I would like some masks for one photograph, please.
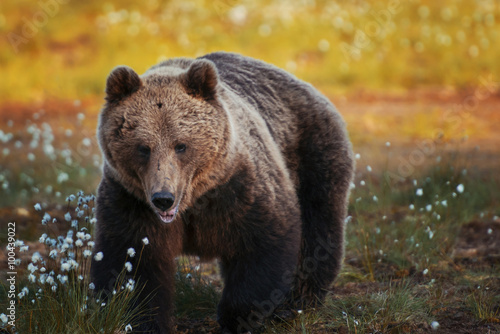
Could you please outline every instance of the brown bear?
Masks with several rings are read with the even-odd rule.
[[[143,296],[153,296],[149,303],[156,313],[143,321],[137,329],[151,333],[171,333],[176,257],[182,254],[198,255],[202,259],[219,258],[224,287],[218,310],[218,321],[224,333],[241,333],[256,328],[281,305],[304,305],[320,301],[339,271],[343,255],[344,221],[354,165],[352,150],[343,120],[330,101],[309,84],[272,65],[236,54],[217,52],[194,59],[178,58],[159,63],[140,76],[128,67],[117,67],[108,76],[106,88],[106,103],[100,115],[98,137],[104,157],[103,177],[98,190],[97,205],[96,252],[103,252],[103,259],[92,262],[91,275],[97,289],[110,290],[126,259],[133,264],[135,277],[145,284]],[[127,251],[131,246],[137,251],[143,249],[142,256],[127,257]],[[150,244],[142,246],[146,236]]]

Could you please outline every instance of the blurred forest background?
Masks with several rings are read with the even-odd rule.
[[[46,228],[39,223],[47,217],[34,209],[35,205],[58,222],[56,233],[66,233],[69,227],[61,225],[69,208],[68,196],[81,190],[94,195],[100,179],[102,160],[95,136],[98,115],[103,102],[106,77],[116,65],[127,65],[142,73],[159,61],[175,57],[195,57],[218,50],[236,52],[272,63],[313,84],[334,102],[346,121],[358,162],[349,211],[345,266],[325,311],[301,314],[296,322],[268,326],[269,334],[311,328],[314,333],[330,328],[355,332],[427,332],[436,321],[444,333],[484,333],[500,329],[500,251],[500,130],[500,2],[493,0],[398,0],[296,0],[233,0],[145,1],[1,0],[0,5],[0,275],[6,268],[5,246],[8,222],[17,222],[17,237],[26,241],[31,251],[51,250],[35,241]],[[216,328],[213,305],[208,305],[209,322],[184,322],[184,333],[195,333],[200,327]],[[180,301],[178,317],[194,317],[189,305]],[[190,281],[178,285],[193,292]],[[203,300],[203,296],[192,294],[193,300]]]

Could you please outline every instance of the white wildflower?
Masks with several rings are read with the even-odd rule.
[[[50,257],[53,259],[54,259],[56,258],[58,253],[57,254],[57,250],[54,249],[50,251],[49,256]]]
[[[98,252],[94,257],[95,261],[101,261],[103,258],[103,254],[102,252]]]
[[[39,204],[41,203],[36,203],[34,206],[35,210],[37,211],[41,211],[42,209],[41,205]]]
[[[127,251],[127,255],[131,257],[134,257],[136,253],[134,248],[129,248]]]
[[[423,190],[424,189],[420,188],[416,190],[416,195],[418,196],[422,196],[423,194]]]
[[[31,273],[36,272],[34,271],[38,270],[38,266],[35,266],[33,263],[29,263],[28,267],[27,268]]]
[[[440,324],[436,321],[432,321],[430,325],[433,330],[437,330],[440,326]]]
[[[42,258],[39,252],[34,252],[32,256],[32,261],[33,263],[37,263],[37,262],[42,260]]]
[[[464,186],[463,184],[459,184],[456,188],[457,192],[459,193],[463,193],[464,191]]]
[[[148,245],[149,243],[149,239],[146,237],[145,236],[142,240],[142,242],[145,244],[143,245]]]
[[[92,290],[96,289],[95,288],[95,284],[94,283],[90,283],[89,285],[89,289]]]
[[[83,253],[84,258],[87,258],[91,256],[92,255],[92,251],[88,250],[84,250]]]
[[[129,325],[125,326],[125,332],[127,333],[132,332],[132,328],[131,324],[127,324]]]
[[[126,262],[125,265],[125,267],[129,273],[130,272],[132,271],[132,264],[130,262]]]

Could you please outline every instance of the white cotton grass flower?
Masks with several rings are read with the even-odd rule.
[[[432,321],[430,325],[433,330],[437,330],[440,326],[440,324],[436,321]]]
[[[132,332],[132,328],[131,324],[129,324],[125,326],[125,332],[127,333]]]
[[[366,168],[368,172],[372,172],[372,167],[369,165],[368,164]]]
[[[67,212],[64,217],[65,217],[65,220],[69,222],[70,220],[71,222],[71,214],[68,212]]]
[[[103,258],[103,253],[101,252],[97,252],[99,253],[96,253],[94,257],[95,261],[101,261]]]
[[[83,241],[80,239],[79,239],[75,241],[75,246],[79,247],[83,246]]]
[[[130,262],[126,262],[125,265],[126,270],[129,272],[131,272],[133,267],[131,263]]]
[[[423,190],[424,189],[420,188],[416,190],[416,195],[418,196],[422,196],[423,194]]]
[[[373,197],[373,201],[376,202],[378,202],[378,197],[374,195]]]
[[[36,281],[36,276],[32,274],[29,274],[28,279],[30,282],[35,283]]]
[[[41,261],[43,260],[41,254],[37,251],[38,252],[34,252],[32,256],[32,262],[34,263],[38,263],[36,262]]]
[[[83,253],[84,258],[87,258],[91,256],[92,255],[92,251],[88,250],[84,250]]]
[[[95,284],[91,282],[89,285],[89,289],[92,290],[96,289],[95,288]]]
[[[429,204],[427,205],[426,206],[426,211],[430,212],[432,210],[432,206],[433,205]]]
[[[424,269],[422,273],[423,275],[427,275],[429,271],[427,268],[425,269]]]
[[[54,249],[50,251],[49,256],[50,258],[54,259],[56,258],[58,253],[57,250]]]
[[[145,236],[142,240],[142,242],[145,244],[143,245],[148,245],[149,243],[149,239],[146,237]]]
[[[414,210],[415,208],[414,204],[410,204],[409,207],[410,210]]]
[[[41,225],[45,225],[50,221],[51,217],[50,214],[46,213],[45,212],[41,222],[43,224]]]
[[[136,252],[134,248],[128,248],[127,253],[128,256],[133,257],[135,256]]]
[[[32,273],[36,271],[37,269],[38,271],[38,266],[36,266],[32,263],[29,263],[27,269]]]
[[[53,285],[55,281],[54,280],[53,276],[50,276],[50,275],[46,278],[45,282],[50,285]]]
[[[125,286],[125,288],[129,290],[129,291],[133,291],[135,286],[135,281],[133,279],[129,279]]]
[[[358,160],[361,158],[360,154],[358,153],[355,154],[355,159]]]
[[[7,323],[8,321],[8,317],[3,313],[1,314],[0,315],[0,319],[2,322],[3,323]]]
[[[459,193],[463,193],[464,191],[464,186],[463,184],[459,184],[456,188],[457,192]]]
[[[35,210],[37,211],[41,211],[42,209],[41,205],[39,204],[41,203],[36,203],[34,206]]]
[[[91,248],[93,248],[95,244],[95,242],[94,241],[90,241],[87,243],[87,247],[88,246]]]

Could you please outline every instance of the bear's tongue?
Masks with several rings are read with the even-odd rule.
[[[176,215],[178,210],[178,206],[175,207],[175,208],[167,212],[159,212],[160,217],[163,222],[165,223],[169,223],[173,221]]]

